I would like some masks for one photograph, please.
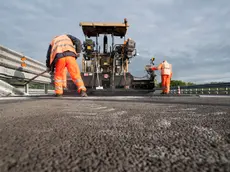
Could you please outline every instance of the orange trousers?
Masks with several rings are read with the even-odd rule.
[[[66,88],[67,86],[67,69],[65,67],[63,74],[62,79],[63,77],[62,81],[63,79],[63,88]]]
[[[167,93],[168,94],[170,90],[170,85],[171,79],[170,75],[161,75],[162,90],[163,93]]]
[[[57,94],[63,94],[63,86],[64,84],[63,79],[67,77],[66,76],[67,72],[65,68],[67,68],[67,69],[70,74],[72,81],[74,82],[78,89],[78,93],[80,93],[81,90],[86,91],[86,89],[84,85],[84,83],[81,77],[80,70],[75,58],[70,56],[66,56],[68,57],[65,57],[58,59],[57,63],[56,61],[55,70],[54,80],[55,92]],[[63,77],[64,75],[64,78]]]

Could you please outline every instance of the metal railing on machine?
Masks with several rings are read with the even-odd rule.
[[[226,83],[207,84],[194,85],[190,86],[185,86],[171,87],[171,94],[193,94],[210,95],[230,95],[230,82],[226,82]]]
[[[0,80],[4,81],[9,84],[17,88],[22,89],[23,86],[23,88],[25,93],[30,94],[29,88],[29,84],[26,84],[26,80],[27,81],[42,72],[46,70],[46,66],[42,63],[29,57],[25,56],[21,53],[15,51],[0,45]],[[43,84],[44,86],[43,90],[44,94],[48,94],[50,85],[51,85],[53,77],[48,73],[45,73],[40,76],[35,79],[34,79],[33,83],[38,84]],[[41,90],[41,87],[40,89],[37,90]]]

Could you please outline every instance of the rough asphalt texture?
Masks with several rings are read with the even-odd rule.
[[[134,102],[123,99],[123,102],[106,100],[107,101],[85,100],[71,98],[51,99],[47,98],[45,99],[35,99],[28,101],[21,100],[15,101],[0,101],[0,162],[1,172],[10,171],[14,172],[35,171],[103,171],[107,172],[112,171],[179,171],[183,172],[192,171],[230,171],[230,106],[225,106],[185,104],[185,98],[179,103],[168,103],[144,102],[144,99],[138,99]]]

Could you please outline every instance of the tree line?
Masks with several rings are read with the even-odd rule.
[[[181,86],[187,86],[198,85],[192,82],[185,82],[181,80],[171,80],[170,86],[172,87]],[[206,84],[215,84],[224,83],[222,82],[211,82],[207,83],[203,83]],[[161,87],[161,82],[156,84],[158,86],[156,87]]]
[[[179,86],[186,86],[197,85],[195,83],[189,82],[185,82],[181,80],[171,80],[170,86],[172,87]],[[159,83],[157,83],[157,87],[161,87],[161,82]]]

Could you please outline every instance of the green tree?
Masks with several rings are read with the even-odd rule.
[[[190,82],[186,82],[179,80],[171,80],[171,84],[170,82],[171,87],[180,86],[187,86],[196,85],[194,83]],[[161,87],[161,83],[162,82],[158,83],[158,87]]]

